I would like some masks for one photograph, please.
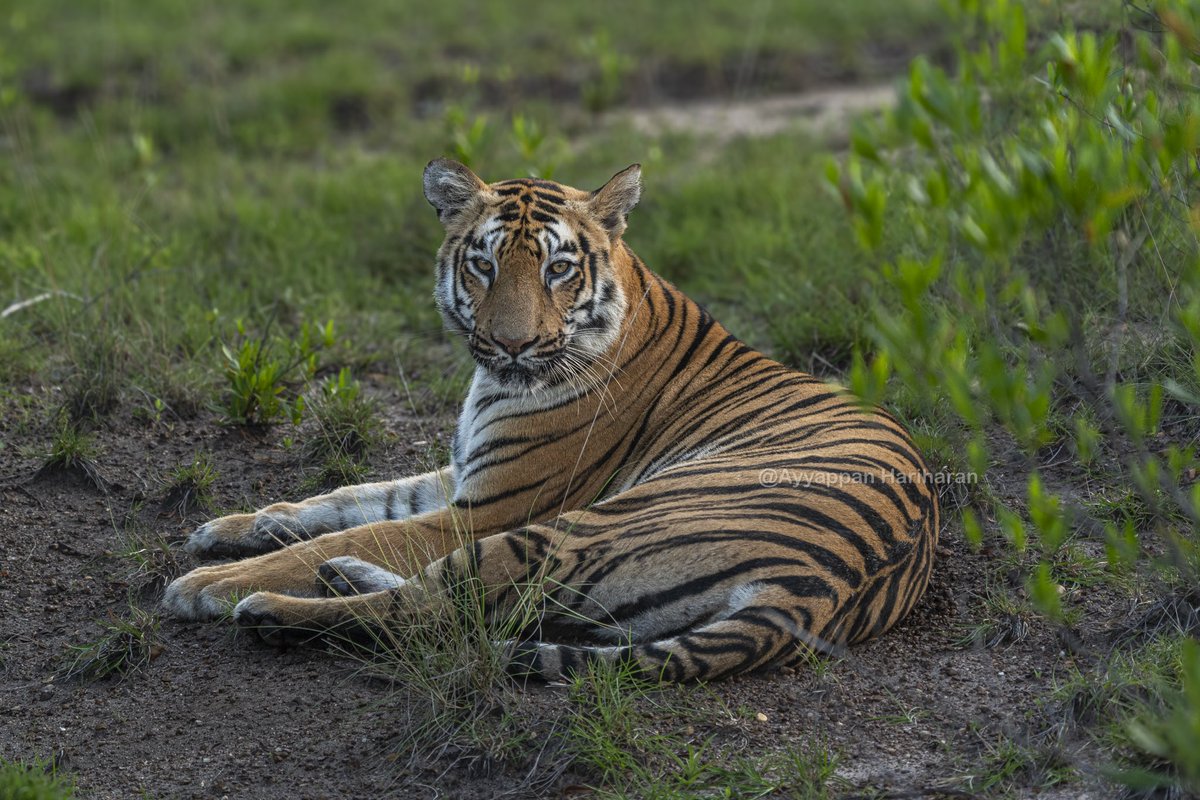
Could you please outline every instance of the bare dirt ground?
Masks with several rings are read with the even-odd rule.
[[[399,746],[410,717],[404,702],[385,684],[358,674],[360,664],[312,649],[273,650],[223,624],[187,624],[164,618],[152,662],[122,679],[64,679],[73,646],[97,640],[98,620],[129,613],[129,602],[153,610],[162,587],[130,578],[131,562],[119,555],[130,526],[152,528],[177,541],[211,513],[198,509],[184,517],[164,507],[166,474],[208,451],[217,471],[213,506],[220,511],[297,497],[306,471],[283,439],[305,435],[284,425],[260,435],[227,427],[212,413],[190,420],[137,421],[117,412],[96,433],[105,492],[73,473],[36,474],[39,462],[27,449],[45,447],[48,431],[5,431],[0,456],[0,758],[52,759],[76,775],[83,797],[233,798],[586,796],[594,775],[575,773],[568,760],[530,752],[509,760],[467,758],[414,761]],[[1042,703],[1074,657],[1052,632],[1037,628],[1022,642],[988,649],[961,644],[981,613],[978,599],[989,573],[988,554],[973,554],[952,534],[944,536],[932,588],[913,615],[897,631],[814,668],[746,678],[696,690],[702,714],[648,719],[655,728],[725,753],[753,756],[816,741],[840,754],[839,787],[850,795],[908,792],[902,796],[941,796],[937,789],[964,788],[989,769],[989,749],[1008,736],[1021,743],[1055,721],[1056,708]],[[379,386],[390,443],[374,458],[371,478],[417,471],[431,441],[448,435],[450,420],[407,415],[399,392]],[[568,701],[561,687],[531,686],[522,695],[523,714],[551,752],[559,748],[557,720]],[[1110,600],[1097,593],[1081,636],[1100,648]],[[1043,796],[1108,796],[1084,765],[1074,782]],[[1076,767],[1087,764],[1087,747],[1070,754]],[[193,567],[191,558],[179,554],[178,570]],[[558,764],[548,776],[537,771]]]
[[[639,132],[653,136],[669,133],[689,133],[702,132],[719,145],[740,137],[764,137],[799,128],[812,135],[831,140],[844,139],[850,120],[859,115],[888,108],[896,103],[895,85],[888,83],[831,87],[789,94],[730,101],[701,101],[614,113],[614,118],[627,120]]]

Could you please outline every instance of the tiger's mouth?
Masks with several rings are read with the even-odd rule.
[[[554,344],[547,343],[540,348],[514,357],[501,351],[484,337],[474,334],[467,338],[469,352],[476,363],[488,372],[497,383],[508,388],[531,391],[574,384],[585,390],[598,387],[606,381],[594,364],[595,358],[587,348],[580,347],[574,336],[563,336]]]
[[[490,365],[486,366],[491,375],[502,385],[517,388],[530,389],[547,384],[544,371],[517,364],[510,364],[499,366]]]
[[[486,369],[497,382],[507,387],[528,389],[557,384],[561,379],[561,370],[556,368],[557,353],[529,357],[525,356],[514,360],[512,357],[479,347],[470,347],[471,355],[478,365]]]

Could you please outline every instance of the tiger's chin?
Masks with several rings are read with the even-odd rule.
[[[556,382],[552,373],[544,368],[532,367],[513,363],[497,364],[493,361],[477,359],[477,363],[481,366],[496,386],[514,394],[532,394],[554,386]]]
[[[513,394],[537,395],[543,392],[568,387],[573,384],[571,373],[562,367],[557,367],[554,360],[542,361],[532,365],[508,363],[498,364],[493,361],[476,360],[497,387]]]

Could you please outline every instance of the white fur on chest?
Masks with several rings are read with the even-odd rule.
[[[488,488],[484,483],[488,477],[488,470],[472,470],[472,464],[477,454],[485,450],[494,440],[511,437],[515,434],[528,434],[530,429],[529,416],[573,398],[575,394],[569,387],[553,387],[525,390],[502,387],[484,368],[477,368],[460,414],[454,441],[452,459],[456,475],[462,476],[456,488],[456,501],[488,495]]]

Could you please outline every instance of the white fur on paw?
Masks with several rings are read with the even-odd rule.
[[[213,531],[213,522],[208,522],[189,535],[183,548],[186,552],[194,554],[203,554],[209,552],[218,546],[219,540]]]
[[[311,538],[297,520],[281,515],[274,515],[260,512],[256,515],[253,528],[248,538],[250,545],[265,550],[272,550],[280,547],[284,547],[303,539]]]
[[[382,567],[352,556],[344,556],[331,559],[320,566],[320,578],[339,594],[362,594],[399,588],[406,582],[405,578]]]
[[[177,618],[187,620],[209,620],[218,618],[224,614],[230,604],[227,600],[217,598],[205,591],[193,572],[174,580],[167,588],[161,602],[166,611]]]
[[[185,551],[198,555],[238,557],[266,552],[281,548],[307,537],[294,520],[282,516],[259,513],[254,516],[251,524],[247,525],[245,516],[222,517],[204,524],[190,535],[184,546]]]
[[[259,592],[250,595],[238,602],[234,608],[232,614],[233,620],[239,625],[258,625],[266,615],[264,609],[269,602],[265,593]]]

